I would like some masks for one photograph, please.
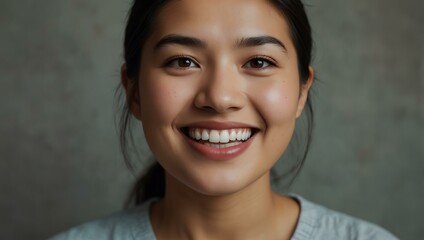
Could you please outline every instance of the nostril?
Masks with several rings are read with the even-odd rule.
[[[203,106],[196,106],[196,108],[202,111],[212,113],[223,113],[227,112],[236,111],[242,108],[243,107],[231,106],[227,106],[217,105],[213,106],[209,105],[205,105]]]
[[[202,106],[201,109],[206,111],[209,112],[216,112],[216,111],[213,107],[209,106]]]

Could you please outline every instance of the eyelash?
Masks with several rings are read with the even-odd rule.
[[[259,55],[252,57],[247,63],[242,66],[244,67],[250,63],[254,60],[259,60],[264,61],[264,63],[268,64],[268,66],[259,68],[250,67],[250,68],[255,69],[263,70],[271,67],[275,67],[277,66],[276,62],[273,58],[266,56],[262,55]]]
[[[191,67],[187,67],[171,66],[174,64],[179,64],[175,61],[183,60],[187,60],[191,61],[191,63],[196,65],[196,67],[199,67],[199,65],[192,57],[185,55],[175,55],[177,56],[173,56],[167,59],[164,64],[163,67],[172,67],[180,69],[184,69],[189,68]]]
[[[171,57],[165,61],[163,67],[172,67],[180,69],[185,69],[193,67],[191,66],[186,67],[174,66],[171,65],[175,64],[179,64],[175,62],[181,60],[188,60],[192,63],[189,65],[193,64],[197,67],[199,67],[199,64],[192,57],[185,55],[178,55]],[[253,60],[260,60],[264,62],[268,66],[262,67],[257,68],[255,67],[247,67],[253,69],[263,70],[268,68],[277,66],[276,61],[272,58],[267,56],[259,55],[258,55],[253,57],[246,62],[242,67],[246,67],[247,64],[251,64]]]

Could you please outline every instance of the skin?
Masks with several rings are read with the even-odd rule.
[[[302,112],[313,77],[313,71],[310,67],[310,78],[305,85],[299,84],[297,57],[287,24],[283,16],[266,1],[254,0],[214,1],[214,5],[207,0],[182,0],[169,2],[158,15],[153,32],[143,47],[140,70],[139,98],[129,98],[132,114],[142,122],[146,139],[155,157],[166,171],[166,197],[154,204],[151,210],[151,220],[157,239],[289,239],[294,231],[299,213],[299,204],[292,199],[272,193],[269,180],[270,170],[285,150],[292,136],[296,120]],[[245,123],[258,131],[247,150],[230,160],[220,161],[211,159],[195,151],[188,145],[180,128],[205,121]],[[199,39],[203,44],[199,46],[190,46],[183,44],[165,44],[157,48],[158,41],[173,34]],[[241,46],[239,40],[258,36],[270,36],[281,42],[285,47],[272,43],[255,46]],[[122,68],[122,81],[130,97],[133,87],[127,76],[125,64]]]

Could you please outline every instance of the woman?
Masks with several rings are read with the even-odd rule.
[[[115,215],[79,226],[53,239],[280,239],[397,239],[389,233],[377,226],[324,208],[295,195],[287,196],[272,192],[270,184],[270,170],[284,152],[292,139],[296,121],[304,110],[312,121],[312,111],[308,97],[315,73],[310,65],[312,43],[310,27],[302,3],[298,0],[234,0],[230,1],[184,0],[176,1],[136,0],[130,12],[125,35],[125,63],[121,69],[122,81],[127,97],[127,109],[123,118],[123,138],[129,121],[132,115],[142,123],[147,142],[157,162],[142,180],[135,191],[137,207]]]

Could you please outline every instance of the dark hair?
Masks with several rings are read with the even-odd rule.
[[[160,0],[134,0],[130,10],[125,31],[124,48],[124,56],[127,69],[127,74],[134,87],[132,93],[127,97],[127,101],[123,103],[120,121],[120,138],[121,150],[128,168],[133,169],[131,158],[128,151],[129,145],[134,146],[132,134],[130,129],[132,116],[129,110],[129,101],[134,98],[138,98],[138,79],[142,50],[146,40],[149,36],[151,32],[155,18],[164,5],[170,1]],[[305,84],[310,75],[309,68],[311,61],[312,44],[311,29],[303,4],[300,0],[269,0],[282,14],[285,18],[289,26],[291,38],[294,44],[297,55],[300,80],[300,84]],[[156,162],[146,170],[144,174],[137,181],[133,189],[127,202],[127,206],[133,204],[137,205],[152,197],[163,197],[165,190],[165,173],[163,167]],[[310,97],[308,97],[304,111],[307,123],[306,140],[304,151],[289,172],[290,175],[294,175],[290,184],[296,176],[301,168],[307,155],[311,140],[313,125],[313,109],[311,103]],[[276,177],[281,178],[283,175]]]

